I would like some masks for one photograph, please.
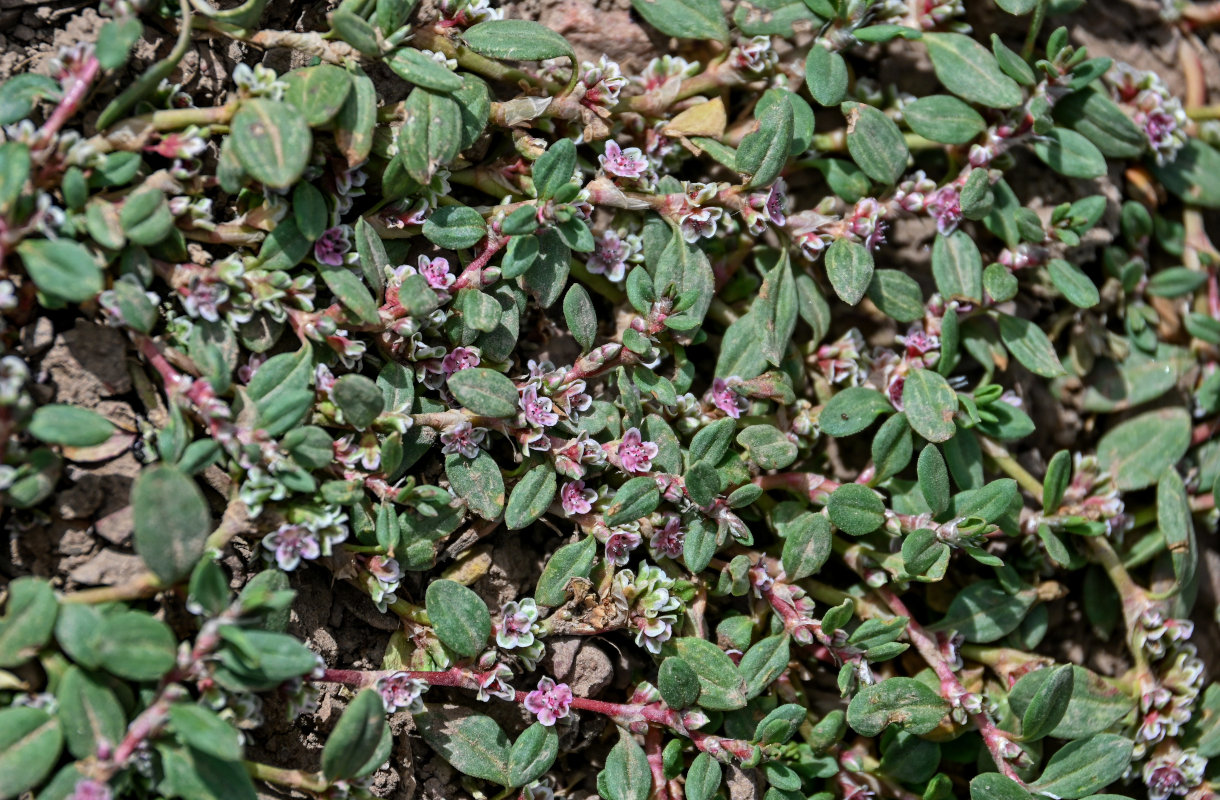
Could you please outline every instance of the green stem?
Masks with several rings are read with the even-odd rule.
[[[244,765],[249,775],[254,779],[311,793],[320,794],[330,788],[330,783],[319,773],[312,773],[301,770],[280,768],[254,761],[245,761]]]
[[[170,74],[186,54],[191,45],[191,24],[192,10],[188,0],[179,0],[181,16],[179,36],[169,56],[153,65],[104,109],[96,124],[97,130],[103,130],[111,126],[147,92]]]
[[[1019,464],[1014,457],[1010,455],[1006,449],[987,437],[978,437],[984,453],[994,461],[999,469],[1017,481],[1020,486],[1032,495],[1041,504],[1043,494],[1043,484]]]
[[[1023,58],[1028,62],[1032,58],[1038,35],[1047,15],[1049,0],[1038,0],[1033,16],[1030,28],[1022,51]]]

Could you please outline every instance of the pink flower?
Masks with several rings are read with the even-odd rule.
[[[311,560],[318,558],[320,554],[320,546],[315,534],[302,525],[285,524],[262,540],[263,547],[272,552],[279,568],[285,571],[292,571],[299,565],[302,559]]]
[[[625,241],[616,231],[607,229],[595,241],[594,250],[585,264],[590,273],[605,274],[608,279],[614,282],[622,282],[626,273],[628,259],[641,249],[641,245],[637,242]]]
[[[702,238],[710,238],[716,234],[718,222],[723,215],[723,209],[712,206],[707,207],[700,207],[682,217],[680,227],[684,239],[687,243],[695,244]]]
[[[781,178],[777,178],[772,185],[765,202],[765,209],[772,222],[777,226],[784,226],[786,222],[785,210],[787,202],[786,193],[786,182]]]
[[[477,351],[471,348],[457,347],[444,357],[441,364],[442,372],[446,378],[456,372],[465,369],[479,366],[481,359]]]
[[[557,720],[568,716],[573,697],[570,687],[566,684],[556,684],[550,677],[545,677],[540,680],[537,689],[528,693],[524,702],[525,708],[537,716],[539,722],[546,727],[553,726]]]
[[[728,416],[737,420],[748,407],[748,400],[732,390],[723,378],[715,378],[708,395],[711,402]]]
[[[82,779],[75,784],[74,791],[70,800],[111,800],[113,795],[109,785],[105,783],[91,779]]]
[[[631,553],[642,543],[642,538],[639,533],[627,530],[620,530],[610,535],[605,544],[606,554],[606,559],[618,566],[622,566],[628,563]]]
[[[348,227],[341,225],[327,229],[315,243],[314,248],[314,257],[319,262],[331,266],[339,266],[343,264],[345,255],[351,250],[351,243],[348,238]]]
[[[638,179],[645,173],[648,167],[648,163],[639,148],[631,147],[624,150],[613,140],[609,140],[606,145],[604,154],[599,157],[599,162],[606,172],[624,178]]]
[[[617,448],[617,455],[623,470],[629,473],[636,474],[650,471],[652,466],[652,459],[658,455],[658,447],[654,442],[643,441],[639,429],[632,427],[625,432]]]
[[[541,427],[547,427],[555,425],[559,420],[558,414],[554,412],[552,402],[549,398],[544,396],[540,397],[537,392],[537,387],[529,385],[522,393],[519,403],[525,414],[527,421],[534,425]]]
[[[684,538],[684,533],[681,529],[679,516],[670,516],[663,528],[655,529],[650,539],[650,548],[655,557],[664,556],[675,559],[679,558],[683,554]]]
[[[387,713],[392,713],[399,709],[405,709],[412,713],[421,713],[423,709],[421,695],[428,689],[428,684],[423,680],[411,678],[406,672],[396,672],[377,680],[375,688],[382,699]]]
[[[577,480],[565,484],[561,491],[561,501],[564,512],[569,516],[577,514],[589,514],[592,509],[592,502],[596,500],[597,494],[594,490],[585,488],[584,480]]]
[[[441,433],[440,438],[443,446],[442,451],[445,455],[459,453],[467,459],[473,459],[478,455],[479,447],[485,436],[486,432],[485,428],[474,428],[469,421],[463,420],[447,428]]]
[[[424,255],[420,255],[418,261],[418,273],[425,278],[432,289],[439,291],[446,291],[457,279],[451,274],[448,259],[441,257],[430,259]]]

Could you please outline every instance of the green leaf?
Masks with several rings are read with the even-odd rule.
[[[98,649],[102,665],[107,671],[124,678],[135,681],[154,681],[174,667],[176,660],[177,639],[167,626],[150,615],[140,611],[127,611],[106,617],[102,625]]]
[[[1082,135],[1072,130],[1064,128],[1054,128],[1046,134],[1033,139],[1030,146],[1038,158],[1060,174],[1074,178],[1089,179],[1103,177],[1107,172],[1107,166],[1105,157],[1092,142]]]
[[[789,524],[782,551],[781,560],[787,580],[794,582],[818,573],[829,557],[832,546],[832,538],[829,519],[821,514],[804,513],[796,520]]]
[[[460,206],[443,206],[435,210],[424,224],[423,233],[431,242],[444,249],[456,250],[471,247],[479,242],[486,234],[486,223],[478,212],[471,208]]]
[[[746,685],[746,697],[755,698],[764,691],[787,669],[790,655],[790,636],[786,633],[766,637],[749,648],[741,659],[738,669]]]
[[[886,269],[876,269],[873,274],[867,293],[868,297],[883,313],[899,322],[908,323],[923,319],[925,308],[921,289],[917,281],[905,273],[898,270]]]
[[[1066,374],[1050,340],[1037,324],[1027,319],[1006,314],[998,314],[1000,339],[1020,363],[1036,375],[1048,378],[1054,378]]]
[[[525,527],[541,517],[550,505],[555,496],[557,485],[555,468],[549,462],[532,467],[521,479],[513,489],[505,510],[505,523],[509,530],[517,530]]]
[[[490,718],[462,708],[452,707],[437,711],[430,711],[415,717],[416,724],[424,740],[451,765],[464,774],[506,786],[510,784],[509,774],[510,741],[498,724]]]
[[[290,104],[257,98],[243,101],[231,124],[230,139],[235,154],[243,170],[256,180],[272,188],[281,189],[289,188],[300,179],[309,161],[312,148],[312,136],[306,119]]]
[[[4,615],[0,619],[0,667],[15,667],[30,659],[48,642],[55,627],[58,605],[54,592],[46,580],[28,576],[15,579],[8,586],[8,597]]]
[[[970,781],[969,787],[971,800],[1031,800],[1032,796],[1022,786],[1011,779],[999,773],[991,772],[980,774]]]
[[[764,424],[747,427],[737,437],[737,442],[748,451],[744,454],[764,470],[783,469],[794,463],[798,455],[798,448],[787,436],[774,426]]]
[[[1040,686],[1026,708],[1022,717],[1022,737],[1024,741],[1034,741],[1046,737],[1059,724],[1067,710],[1073,692],[1074,676],[1073,665],[1065,664],[1051,671],[1050,675]]]
[[[565,56],[575,59],[571,45],[559,34],[538,22],[518,19],[503,19],[481,22],[466,30],[462,36],[468,48],[484,56],[506,60],[538,61]]]
[[[95,411],[81,407],[61,404],[47,404],[36,409],[27,429],[29,433],[44,442],[72,447],[88,447],[100,444],[108,440],[115,430],[111,423]]]
[[[938,291],[947,299],[963,299],[977,304],[983,301],[983,267],[981,254],[973,238],[960,229],[949,236],[938,234],[933,245],[932,256],[932,270]]]
[[[715,293],[715,281],[709,259],[702,249],[683,240],[681,236],[671,236],[654,267],[653,278],[654,293],[659,296],[679,297],[693,293],[696,299],[687,309],[670,317],[693,323],[697,327],[702,322]]]
[[[322,773],[330,780],[348,780],[361,777],[381,765],[368,763],[376,753],[387,728],[384,705],[378,692],[370,687],[358,692],[355,698],[344,710],[335,727],[328,737],[321,758]]]
[[[720,3],[715,0],[632,0],[632,7],[653,27],[670,36],[681,38],[711,40],[727,42],[729,37],[728,27]]]
[[[875,737],[891,724],[916,735],[928,733],[937,727],[950,709],[948,704],[934,691],[923,683],[912,678],[894,677],[862,688],[850,702],[847,713],[848,724],[862,736]]]
[[[537,780],[552,766],[558,753],[559,737],[554,727],[548,727],[536,722],[521,733],[509,752],[508,767],[509,785],[515,787],[523,786]]]
[[[748,36],[767,35],[790,35],[796,25],[818,22],[814,16],[801,0],[745,0],[735,5],[733,12],[733,22],[737,28]]]
[[[13,707],[0,710],[0,798],[13,798],[24,792],[37,786],[48,776],[58,760],[63,744],[64,736],[58,720],[43,710],[27,707]]]
[[[445,471],[455,491],[465,502],[468,508],[484,519],[495,520],[505,508],[505,488],[502,474],[494,458],[485,451],[480,451],[476,458],[469,460],[458,454],[452,454],[447,457],[445,463]]]
[[[450,93],[463,89],[463,82],[461,77],[414,47],[407,46],[398,49],[386,60],[386,64],[391,70],[405,81],[435,92]]]
[[[1058,723],[1047,735],[1059,739],[1081,739],[1103,731],[1135,709],[1135,700],[1099,676],[1080,666],[1074,666],[1072,690],[1066,711]],[[1053,673],[1051,669],[1040,669],[1022,676],[1009,692],[1009,701],[1015,715],[1024,716],[1033,698]]]
[[[850,387],[837,392],[823,408],[819,417],[819,426],[825,434],[835,437],[843,437],[857,434],[869,427],[878,416],[895,411],[892,405],[878,390],[865,387]]]
[[[620,739],[607,756],[604,769],[598,778],[599,793],[607,800],[648,800],[652,793],[652,776],[648,759],[643,749],[629,733],[620,730]]]
[[[931,95],[916,100],[903,107],[903,117],[914,132],[932,141],[948,144],[961,145],[972,141],[986,130],[986,122],[978,112],[960,99],[947,95]]]
[[[157,464],[140,471],[131,489],[134,543],[137,551],[149,568],[164,585],[173,584],[189,574],[203,554],[205,543],[212,527],[211,517],[206,500],[194,480],[176,467],[165,464]]]
[[[1201,140],[1191,137],[1170,163],[1163,165],[1151,165],[1153,174],[1162,185],[1183,201],[1208,208],[1220,208],[1220,182],[1214,181],[1214,176],[1220,174],[1220,152]]]
[[[879,429],[872,443],[871,452],[875,469],[874,481],[879,483],[903,470],[909,463],[914,451],[911,429],[906,413],[898,413],[886,420]]]
[[[675,643],[678,654],[691,666],[699,677],[700,688],[699,705],[705,709],[728,711],[744,707],[747,703],[746,682],[729,656],[720,648],[711,642],[697,637],[681,637]]]
[[[31,160],[28,145],[14,140],[0,144],[0,215],[7,215],[22,193],[31,168]]]
[[[1194,577],[1198,559],[1198,551],[1189,498],[1182,478],[1174,468],[1170,467],[1164,473],[1157,485],[1157,522],[1171,560],[1177,589],[1190,585]]]
[[[844,302],[854,306],[864,297],[871,283],[874,270],[874,258],[865,246],[846,238],[838,238],[827,250],[825,256],[825,264],[828,277],[836,293]]]
[[[790,260],[785,250],[775,267],[766,273],[757,299],[753,307],[762,323],[763,340],[762,353],[772,365],[780,366],[787,351],[789,342],[795,329],[798,313],[798,298]]]
[[[541,308],[549,308],[562,294],[570,273],[571,257],[571,250],[556,231],[544,230],[537,235],[538,255],[522,278],[524,285]]]
[[[1070,800],[1074,800],[1096,792],[1119,779],[1130,764],[1134,743],[1125,737],[1113,734],[1098,734],[1088,739],[1069,742],[1052,756],[1038,780],[1030,786],[1038,792]]]
[[[15,248],[21,258],[27,273],[42,294],[57,303],[81,303],[94,297],[103,289],[102,271],[94,257],[79,243],[66,239],[49,240],[45,239],[24,239]]]
[[[343,305],[354,312],[359,321],[369,325],[379,324],[379,305],[363,282],[350,269],[343,265],[332,265],[319,263],[318,268],[327,287]]]
[[[459,655],[473,657],[481,653],[491,633],[491,619],[486,605],[473,591],[452,580],[440,579],[430,583],[425,595],[425,605],[434,631],[442,643]]]
[[[949,475],[946,465],[945,459],[933,444],[923,447],[917,462],[918,485],[925,501],[934,514],[940,515],[950,506],[950,492]],[[961,440],[966,437],[954,437]]]
[[[923,40],[927,45],[934,69],[940,82],[953,93],[968,101],[991,108],[1008,109],[1018,105],[1025,99],[1021,87],[1001,70],[994,56],[984,47],[969,36],[955,33],[925,33]]]
[[[827,107],[834,107],[842,102],[847,93],[849,78],[846,61],[840,53],[830,50],[819,42],[809,49],[805,66],[806,82],[811,95],[818,104]]]
[[[938,570],[943,577],[944,570],[948,563],[950,552],[949,546],[938,540],[935,532],[927,528],[921,528],[907,535],[903,540],[901,550],[904,568],[908,574],[918,579],[935,578]]]
[[[970,642],[986,643],[995,641],[1016,629],[1038,597],[1034,590],[1023,590],[1015,594],[1010,594],[995,581],[983,580],[974,583],[959,592],[954,598],[944,618],[929,629],[959,632]]]
[[[617,490],[610,505],[605,512],[605,521],[607,525],[614,526],[637,520],[655,510],[660,502],[660,494],[655,481],[652,477],[641,476],[630,479]]]
[[[1098,443],[1097,452],[1101,465],[1114,479],[1116,486],[1123,491],[1131,491],[1148,487],[1156,483],[1169,467],[1174,466],[1185,454],[1191,441],[1191,425],[1189,412],[1179,407],[1171,407],[1148,412],[1127,421],[1106,433]]]
[[[284,99],[301,112],[310,127],[321,126],[331,121],[344,105],[354,85],[349,73],[339,67],[329,64],[320,64],[290,72],[282,78],[289,84]]]
[[[349,168],[355,168],[367,159],[371,151],[376,121],[378,99],[376,89],[371,80],[358,68],[349,74],[353,87],[335,120],[334,127],[335,142],[341,154],[345,157]]]
[[[1108,93],[1090,87],[1073,93],[1057,101],[1053,110],[1055,122],[1082,134],[1107,157],[1129,159],[1138,157],[1147,149],[1148,141],[1142,129],[1110,98]]]
[[[719,545],[717,528],[704,522],[701,517],[696,517],[686,523],[687,529],[683,544],[683,552],[682,557],[687,569],[694,573],[700,572],[708,566]]]
[[[519,409],[517,388],[510,379],[498,372],[487,368],[473,367],[455,372],[449,378],[447,384],[456,399],[465,407],[476,414],[492,417],[505,418],[515,416]]]
[[[958,408],[957,394],[944,377],[929,369],[917,369],[908,374],[903,389],[903,403],[911,428],[930,442],[946,442],[956,434],[955,416]]]
[[[687,708],[695,703],[699,695],[700,687],[698,676],[692,667],[680,657],[672,656],[664,659],[661,664],[658,673],[657,687],[665,703],[674,709]]]
[[[597,548],[596,539],[592,536],[586,536],[576,542],[570,543],[558,548],[547,562],[539,578],[534,597],[539,604],[550,607],[559,607],[565,600],[567,583],[574,577],[587,578],[591,571]]]
[[[241,761],[244,749],[239,731],[231,724],[223,719],[210,709],[201,705],[187,702],[171,705],[169,712],[169,720],[171,729],[184,744],[225,761]]]
[[[408,175],[421,184],[429,184],[438,168],[451,162],[460,153],[462,118],[459,104],[448,95],[417,87],[409,95],[403,106],[404,122],[399,132],[398,142],[399,150],[398,156]],[[428,225],[438,214],[466,208],[462,206],[442,206],[434,211],[425,225],[425,236],[438,245],[451,249],[468,246],[474,242],[464,245],[452,246],[436,240],[428,232]]]
[[[908,147],[901,131],[893,121],[880,110],[870,105],[847,102],[840,107],[847,118],[847,142],[848,150],[853,159],[868,176],[879,183],[890,185],[897,183],[905,170],[910,155]]]
[[[1092,308],[1100,302],[1100,294],[1094,282],[1078,267],[1063,259],[1051,259],[1048,265],[1048,272],[1055,286],[1069,302],[1080,308]]]
[[[227,644],[221,651],[215,677],[222,686],[234,691],[262,691],[271,689],[288,680],[300,677],[316,667],[316,656],[300,641],[291,635],[268,629],[240,629],[235,626],[221,628],[220,634]],[[260,591],[283,591],[286,587],[286,576],[280,589],[269,586],[261,587]],[[284,576],[282,572],[272,570],[261,574]]]
[[[384,409],[384,397],[380,389],[373,380],[355,372],[342,376],[336,381],[332,390],[332,395],[336,404],[342,412],[344,421],[361,431],[371,426]]]
[[[584,352],[590,351],[596,341],[598,326],[598,317],[588,292],[581,284],[573,283],[564,297],[563,308],[566,323]]]
[[[536,196],[541,199],[553,198],[559,190],[570,182],[577,167],[577,156],[575,144],[571,139],[563,138],[553,143],[535,161],[532,168],[532,174]]]
[[[745,183],[745,189],[769,186],[779,176],[789,157],[794,127],[794,113],[791,103],[785,100],[773,104],[765,110],[758,119],[758,129],[743,138],[736,151],[736,167],[738,172],[752,177]],[[650,2],[650,0],[635,0],[636,5]],[[678,2],[678,0],[656,0],[656,2]]]
[[[848,483],[842,485],[831,494],[827,504],[827,510],[831,522],[842,531],[853,536],[862,536],[877,530],[885,521],[885,507],[880,497],[870,488],[861,484]]]
[[[0,85],[0,125],[9,125],[27,117],[34,108],[34,103],[42,99],[58,101],[62,95],[59,82],[47,76],[30,73],[25,73],[14,76]]]
[[[720,764],[705,752],[700,752],[696,756],[686,774],[685,787],[685,795],[688,800],[712,800],[720,786],[722,781],[722,768]]]
[[[531,267],[539,255],[540,241],[537,236],[522,236],[518,235],[511,238],[506,248],[501,264],[502,273],[503,277],[511,279],[525,274]]]
[[[1072,453],[1067,450],[1060,450],[1051,459],[1046,469],[1043,485],[1043,512],[1048,515],[1054,515],[1061,505],[1064,495],[1070,483],[1072,468]]]

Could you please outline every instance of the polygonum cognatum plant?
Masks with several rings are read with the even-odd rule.
[[[995,0],[1028,34],[1015,42],[969,28],[961,2],[758,0],[632,0],[638,16],[678,45],[634,75],[604,57],[587,63],[559,33],[465,0],[415,12],[413,0],[343,0],[323,33],[260,30],[264,0],[221,11],[194,0],[161,22],[181,30],[174,51],[133,81],[120,82],[145,4],[112,0],[100,41],[62,52],[56,79],[23,74],[0,86],[1,442],[0,482],[10,530],[37,537],[65,468],[136,446],[146,464],[131,489],[132,539],[149,572],[126,584],[62,593],[37,576],[9,582],[0,638],[0,798],[255,798],[255,780],[322,797],[367,796],[394,743],[386,714],[408,712],[422,741],[463,775],[460,792],[476,797],[733,798],[1210,798],[1220,746],[1220,695],[1191,641],[1200,583],[1197,531],[1213,531],[1220,462],[1220,286],[1205,213],[1220,206],[1220,167],[1193,26],[1216,23],[1206,4],[1166,5],[1181,37],[1188,96],[1175,98],[1159,76],[1088,53],[1046,22],[1080,2]],[[132,432],[88,408],[42,401],[37,366],[22,355],[20,329],[43,314],[113,326],[129,341],[146,422]],[[401,622],[377,671],[324,661],[287,631],[293,571],[324,568]],[[304,53],[312,63],[286,73],[240,65],[225,104],[203,108],[169,82],[195,31]],[[250,760],[268,697],[292,715],[310,715],[327,684],[345,703],[311,772]],[[572,637],[602,638],[623,654],[615,687],[589,698],[547,670],[549,646]],[[544,554],[530,592],[491,608],[475,591],[490,562],[488,544]],[[1113,651],[1108,674],[1054,659],[1068,609],[1085,616],[1075,635]],[[886,57],[927,64],[939,86],[919,98],[872,77]],[[262,571],[234,591],[217,557],[236,540]],[[1064,187],[1062,204],[1034,203],[1033,177]],[[82,114],[97,89],[118,92],[95,120]],[[580,723],[601,717],[616,724],[579,738]],[[899,246],[927,244],[926,257],[898,257]]]

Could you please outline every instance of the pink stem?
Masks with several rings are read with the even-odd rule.
[[[924,659],[934,670],[941,682],[941,694],[952,703],[968,693],[933,638],[917,623],[909,610],[893,591],[884,587],[877,590],[893,612],[908,619],[907,636]],[[1025,783],[1019,777],[1006,755],[1007,746],[1011,743],[1010,734],[998,728],[986,712],[970,714],[997,766],[1004,775],[1024,787]]]
[[[77,74],[71,87],[64,95],[50,116],[43,125],[36,140],[34,149],[42,149],[49,145],[58,131],[78,109],[93,82],[100,71],[100,63],[96,57],[91,55]]]

